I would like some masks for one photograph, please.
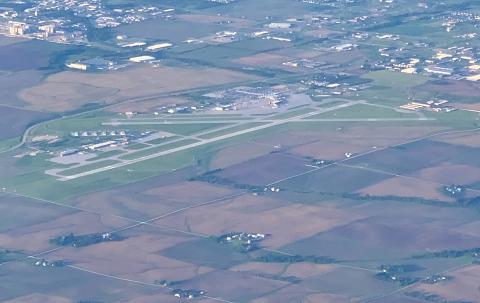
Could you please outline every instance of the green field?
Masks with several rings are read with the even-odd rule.
[[[235,126],[221,130],[212,132],[204,135],[199,136],[199,138],[204,139],[209,139],[235,132],[247,129],[266,124],[267,123],[257,122],[253,122],[249,123],[243,124],[236,126]]]
[[[198,140],[190,139],[186,139],[179,141],[165,144],[158,146],[151,147],[132,153],[119,157],[120,159],[125,160],[131,160],[139,158],[157,153],[171,149],[198,142]]]
[[[97,155],[96,157],[85,160],[88,161],[95,161],[101,159],[108,158],[114,156],[120,155],[124,153],[125,153],[125,151],[119,150],[113,150],[111,151],[103,152]]]
[[[356,104],[351,106],[337,110],[308,117],[307,120],[310,119],[360,119],[381,118],[385,119],[392,118],[414,118],[416,117],[415,113],[408,113],[398,112],[393,109],[375,106],[364,104]]]
[[[315,109],[309,108],[302,108],[300,109],[294,109],[290,111],[288,111],[284,113],[277,114],[271,117],[271,118],[276,120],[292,118],[293,117],[309,113],[315,111]]]
[[[118,117],[111,113],[100,111],[96,111],[91,113],[78,115],[76,116],[66,118],[62,118],[46,122],[39,125],[33,129],[30,133],[31,136],[48,135],[69,136],[70,132],[77,131],[82,131],[99,130],[107,128],[101,124],[108,121],[113,118]],[[114,129],[113,127],[110,129]]]
[[[183,135],[189,135],[195,133],[224,126],[227,124],[213,123],[191,123],[179,124],[159,123],[159,120],[140,120],[143,124],[111,125],[105,125],[102,123],[109,123],[119,116],[112,113],[101,111],[94,112],[80,115],[68,118],[63,118],[43,123],[33,129],[30,134],[31,136],[48,135],[57,135],[63,137],[69,136],[70,132],[79,131],[122,130],[131,131],[163,131]],[[130,121],[135,122],[135,120]]]
[[[100,168],[119,163],[119,161],[115,160],[103,160],[105,161],[101,161],[85,165],[78,167],[65,170],[61,172],[62,175],[69,176],[85,172],[99,168]]]
[[[407,103],[408,98],[415,96],[415,88],[420,85],[425,83],[430,79],[424,76],[416,74],[407,74],[399,72],[385,71],[377,71],[369,73],[362,77],[371,81],[371,87],[367,89],[358,92],[358,96],[355,96],[356,99],[365,100],[369,102],[393,106],[398,106]]]
[[[0,141],[0,153],[10,149],[11,148],[15,146],[21,142],[21,138],[19,137],[15,137],[17,138],[12,138]]]
[[[140,143],[132,143],[134,144],[130,144],[125,147],[125,149],[130,150],[139,150],[150,146],[148,144]]]
[[[160,138],[149,141],[146,142],[146,143],[155,145],[160,144],[162,144],[179,138],[176,136],[172,136],[170,137],[164,138]],[[146,144],[145,147],[147,146]]]

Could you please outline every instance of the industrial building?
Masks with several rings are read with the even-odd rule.
[[[160,43],[149,46],[146,49],[146,51],[150,51],[153,52],[158,51],[163,49],[168,48],[173,46],[173,44],[165,42],[164,43]]]
[[[13,36],[23,36],[28,28],[27,24],[22,22],[18,22],[10,21],[8,24],[8,26],[9,34]]]
[[[152,56],[139,56],[130,58],[129,57],[129,61],[136,63],[139,63],[153,60],[156,58]]]
[[[66,66],[72,69],[74,69],[86,71],[88,68],[89,67],[85,64],[81,63],[67,63]]]

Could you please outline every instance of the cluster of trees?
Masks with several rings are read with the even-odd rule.
[[[266,237],[271,236],[264,234],[252,234],[244,232],[232,232],[220,236],[215,239],[218,243],[230,245],[234,249],[242,253],[245,253],[260,249],[261,247],[260,242],[264,241]]]
[[[375,275],[375,277],[382,280],[387,281],[395,282],[400,284],[400,286],[406,286],[414,283],[420,281],[420,278],[414,277],[397,276],[387,272],[380,272]]]
[[[50,242],[58,246],[66,246],[79,247],[83,247],[103,242],[114,241],[119,241],[124,239],[117,234],[104,233],[104,234],[100,233],[96,233],[84,235],[77,236],[72,233],[52,239]]]
[[[473,198],[465,198],[457,199],[457,203],[462,206],[465,207],[472,207],[472,208],[476,207],[480,207],[480,197],[475,197]]]
[[[425,270],[426,269],[422,267],[415,264],[402,264],[400,265],[383,265],[379,267],[379,270],[383,272],[387,272],[393,274],[400,274],[413,272]]]
[[[181,283],[181,281],[175,281],[159,280],[155,280],[154,283],[156,285],[164,286],[164,287],[176,285]]]
[[[444,186],[441,188],[441,192],[447,196],[451,197],[456,199],[457,204],[463,207],[479,207],[480,205],[480,196],[476,197],[467,197],[466,192],[467,194],[467,190],[464,186],[458,185],[447,185],[449,186]]]
[[[0,264],[4,262],[7,262],[16,259],[20,254],[20,252],[17,252],[9,250],[4,249],[0,249]]]
[[[290,283],[294,284],[298,284],[302,282],[302,279],[298,278],[300,277],[292,276],[283,276],[268,274],[261,273],[257,275],[259,277],[268,279],[273,280],[281,281]]]
[[[176,296],[182,298],[189,298],[187,299],[197,298],[204,295],[205,293],[205,291],[193,289],[175,289],[171,292]]]
[[[314,256],[288,255],[277,253],[270,253],[257,257],[256,261],[260,262],[271,263],[297,263],[306,262],[318,264],[329,264],[336,263],[336,260],[330,257],[322,256]]]
[[[419,255],[414,256],[413,258],[418,259],[439,258],[458,258],[466,256],[471,256],[480,257],[480,248],[471,248],[473,249],[459,250],[447,250],[435,252],[430,252]]]
[[[438,295],[425,292],[421,291],[412,291],[406,293],[407,296],[419,299],[430,302],[437,303],[473,303],[475,302],[461,300],[457,300],[451,301],[453,300],[448,300]]]
[[[380,272],[376,274],[376,278],[387,281],[399,283],[402,286],[406,286],[412,284],[421,280],[420,278],[415,277],[405,276],[405,274],[420,271],[426,269],[422,267],[415,264],[403,264],[399,265],[383,265],[379,267]]]
[[[217,176],[216,173],[223,171],[221,169],[217,169],[209,172],[202,175],[191,178],[191,181],[199,181],[206,182],[212,184],[216,184],[220,185],[227,186],[239,189],[243,189],[248,190],[254,192],[262,192],[264,188],[263,187],[254,185],[237,183],[237,182]]]
[[[454,278],[450,276],[436,275],[432,275],[434,276],[427,277],[423,282],[427,284],[435,284],[440,282],[452,280]]]

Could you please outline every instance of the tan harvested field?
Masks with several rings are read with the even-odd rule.
[[[116,88],[99,87],[89,83],[75,82],[80,80],[74,80],[68,78],[71,72],[65,72],[65,78],[66,82],[61,82],[58,78],[54,80],[51,76],[45,81],[38,85],[21,91],[18,95],[21,100],[29,104],[29,108],[36,109],[41,109],[52,112],[58,112],[72,110],[80,107],[88,103],[103,99],[106,104],[113,102],[112,100],[120,91]]]
[[[306,279],[315,276],[327,273],[332,271],[336,268],[335,265],[323,264],[301,263],[295,263],[288,266],[286,270],[283,274],[285,276],[293,276],[298,277],[302,279]]]
[[[475,221],[473,222],[467,223],[459,226],[452,229],[452,231],[456,232],[470,236],[474,236],[474,237],[478,236],[478,230],[480,230],[480,221]]]
[[[248,27],[252,25],[252,21],[247,19],[216,15],[194,14],[180,14],[175,16],[179,20],[195,23],[206,24],[216,24],[224,22],[229,22],[229,27],[238,28]]]
[[[307,36],[319,38],[325,37],[329,35],[336,34],[341,34],[341,32],[327,29],[323,28],[320,28],[318,29],[307,31],[303,34],[306,36]]]
[[[218,270],[199,276],[196,278],[186,282],[186,287],[197,289],[203,289],[207,291],[210,296],[226,298],[233,302],[248,302],[267,293],[272,293],[288,285],[288,283],[271,279],[264,278],[246,274],[246,273]]]
[[[212,269],[201,267],[165,257],[159,254],[159,251],[192,239],[189,237],[179,237],[163,234],[159,229],[147,228],[144,227],[130,231],[124,234],[128,237],[122,241],[108,242],[81,248],[74,248],[70,247],[49,254],[47,258],[68,260],[83,268],[100,272],[104,274],[120,276],[124,278],[138,280],[147,283],[152,283],[156,280],[161,280],[176,281],[190,279],[200,274],[211,272]]]
[[[440,128],[422,127],[352,127],[339,130],[332,130],[320,131],[313,133],[303,132],[304,137],[309,136],[312,141],[291,149],[289,151],[298,155],[320,159],[331,160],[337,160],[345,158],[345,152],[356,153],[361,153],[388,146],[400,143],[440,131]]]
[[[18,97],[18,93],[33,86],[38,84],[44,76],[41,71],[33,70],[27,70],[23,71],[19,71],[14,73],[8,72],[0,72],[0,104],[11,105],[21,107],[30,108],[27,103],[23,101]]]
[[[298,174],[303,173],[312,169],[307,166],[311,161],[290,154],[282,153],[270,153],[270,154],[260,157],[235,165],[230,166],[224,170],[217,172],[215,175],[221,178],[230,180],[238,184],[249,184],[259,186],[266,186],[271,183]]]
[[[212,170],[225,168],[229,166],[241,163],[258,157],[266,155],[274,150],[273,146],[266,145],[262,144],[253,144],[248,142],[239,144],[229,147],[227,147],[217,152],[211,161],[209,168]]]
[[[343,303],[352,302],[343,296],[338,295],[322,294],[311,294],[313,295],[308,295],[306,299],[306,302],[331,303]]]
[[[118,218],[110,216],[103,216],[81,212],[71,214],[62,216],[43,223],[32,225],[6,232],[0,234],[0,247],[7,249],[17,249],[24,250],[28,252],[40,252],[50,249],[54,246],[48,240],[71,233],[79,235],[93,233],[106,232],[128,225],[128,221]]]
[[[56,296],[54,296],[38,293],[35,293],[20,297],[10,300],[4,301],[4,303],[73,303],[74,301],[67,298],[60,297]]]
[[[331,303],[344,303],[351,302],[351,301],[344,297],[339,295],[321,294],[311,294],[313,295],[308,295],[306,299],[306,302]]]
[[[442,81],[431,82],[421,85],[416,88],[418,90],[424,90],[435,93],[439,93],[444,94],[461,96],[470,97],[477,97],[480,93],[480,84],[470,81],[440,80]]]
[[[201,182],[184,182],[182,183],[168,186],[149,189],[144,192],[148,195],[154,195],[160,199],[170,199],[176,202],[188,202],[194,200],[199,201],[204,199],[208,200],[227,195],[234,193],[229,189],[208,184]]]
[[[480,293],[479,289],[480,283],[480,265],[471,265],[448,274],[454,278],[452,280],[435,284],[421,284],[415,287],[414,290],[421,291],[437,295],[449,301],[457,301],[480,302]]]
[[[276,146],[287,149],[310,143],[316,142],[320,137],[317,133],[313,132],[303,131],[286,131],[288,132],[275,133],[267,137],[260,138],[254,141],[260,144],[264,144],[274,146]]]
[[[178,302],[178,298],[175,297],[170,294],[164,293],[158,293],[160,294],[150,295],[140,296],[131,300],[127,301],[127,303],[155,303],[159,302],[172,303]]]
[[[182,208],[231,195],[235,191],[205,183],[197,182],[180,182],[180,183],[168,185],[154,184],[147,186],[135,184],[112,190],[94,193],[79,197],[74,202],[77,207],[86,208],[107,214],[123,216],[128,218],[140,220],[145,220]]]
[[[291,285],[280,290],[276,292],[254,300],[250,303],[267,303],[290,302],[320,303],[343,303],[352,302],[349,298],[337,295],[327,294],[318,293],[318,291],[314,291],[300,287],[302,286]]]
[[[453,199],[441,193],[440,190],[441,185],[435,182],[425,181],[417,179],[398,177],[394,177],[357,191],[357,192],[364,195],[377,196],[386,196],[409,197],[416,197],[429,200],[435,200],[453,202]]]
[[[323,52],[319,50],[313,49],[290,48],[283,48],[285,49],[280,49],[274,52],[275,54],[283,56],[290,58],[301,59],[311,59],[320,58],[326,54],[326,52]],[[322,62],[324,60],[318,59]]]
[[[464,229],[470,231],[469,223],[477,221],[476,215],[469,209],[446,207],[399,202],[391,203],[386,200],[369,202],[350,208],[350,213],[364,215],[366,218],[327,231],[305,240],[295,243],[284,248],[290,252],[305,255],[317,254],[320,250],[323,255],[334,256],[338,259],[350,259],[357,260],[364,259],[371,260],[375,258],[382,260],[389,258],[403,258],[427,251],[439,251],[451,249],[459,250],[477,247],[480,242],[477,234],[463,232],[462,230],[456,231],[454,229],[465,224]]]
[[[108,111],[119,113],[129,112],[128,111],[140,113],[151,113],[159,110],[159,108],[163,106],[182,105],[186,104],[190,102],[188,99],[179,97],[173,97],[171,98],[161,98],[153,100],[135,102],[125,103],[114,105],[108,108]]]
[[[325,62],[324,57],[327,54],[322,52],[313,50],[302,50],[287,48],[289,51],[277,50],[269,52],[259,53],[254,55],[242,57],[231,61],[231,62],[248,66],[277,68],[292,72],[303,72],[312,71],[312,69],[296,67],[292,67],[287,65],[282,64],[288,62],[295,60],[302,59],[308,59],[321,62]]]
[[[21,42],[27,41],[29,40],[25,38],[15,37],[9,37],[2,35],[0,35],[0,47],[9,45]]]
[[[453,184],[457,184],[466,185],[480,181],[480,168],[472,166],[464,165],[454,165],[447,163],[442,165],[421,170],[415,173],[414,176],[424,180],[448,185]]]
[[[300,146],[291,150],[292,153],[302,156],[325,160],[337,160],[344,159],[347,152],[354,153],[362,153],[368,151],[373,150],[372,145],[359,145],[353,144],[346,142],[337,142],[319,141],[317,142]]]
[[[345,52],[330,52],[321,57],[323,59],[320,61],[326,62],[330,64],[353,64],[351,63],[357,61],[359,62],[364,59],[364,57],[363,53],[359,50],[351,50],[353,51]],[[344,66],[343,68],[339,68],[339,70],[345,70]],[[351,66],[347,67],[351,69]]]
[[[476,132],[477,133],[457,134],[456,134],[441,136],[433,138],[434,141],[437,141],[452,144],[462,145],[470,147],[480,147],[480,133]]]
[[[282,277],[286,277],[293,276],[302,279],[307,279],[311,277],[327,273],[332,271],[335,269],[335,265],[323,264],[301,263],[284,264],[278,263],[271,263],[249,262],[234,267],[229,270],[236,271],[245,272],[258,275],[259,274],[277,276]]]
[[[252,195],[245,195],[228,202],[194,209],[156,221],[156,224],[164,224],[181,229],[188,229],[195,232],[213,235],[220,235],[227,232],[238,231],[272,234],[270,238],[263,242],[266,247],[279,247],[300,239],[306,238],[326,230],[349,223],[362,218],[362,216],[332,207],[313,206],[301,204],[286,204],[280,201],[265,197],[256,197]],[[291,226],[295,226],[294,230]]]
[[[257,275],[270,275],[274,276],[279,275],[283,272],[288,265],[284,264],[276,263],[268,263],[256,262],[252,261],[235,266],[229,269],[229,270],[233,271],[244,272]]]
[[[162,66],[158,68],[146,65],[137,65],[139,66],[114,71],[93,73],[66,71],[49,76],[44,82],[36,86],[23,90],[19,95],[25,102],[30,103],[32,107],[57,112],[72,110],[92,102],[99,102],[105,104],[111,104],[122,100],[207,86],[258,79],[257,77],[237,72],[213,68],[200,69]]]
[[[466,110],[475,111],[476,111],[480,112],[480,104],[478,103],[469,104],[465,103],[451,103],[451,105],[457,108]]]
[[[282,63],[292,60],[291,57],[284,56],[273,53],[260,53],[254,55],[240,58],[232,61],[232,62],[249,66],[254,66],[277,67],[282,67]]]
[[[9,292],[1,292],[2,303],[17,297],[17,301],[13,300],[10,302],[22,302],[33,303],[56,302],[60,303],[67,302],[127,302],[142,297],[148,297],[155,296],[160,300],[156,302],[173,302],[167,298],[174,298],[168,290],[148,285],[143,285],[90,273],[72,267],[54,268],[46,268],[33,266],[30,262],[19,262],[1,267],[5,274],[1,275],[3,289],[9,289]]]
[[[161,293],[153,295],[145,296],[140,296],[125,303],[159,303],[157,302],[166,303],[178,303],[179,299],[170,294],[159,294]],[[218,301],[211,299],[195,299],[194,303],[218,303]]]

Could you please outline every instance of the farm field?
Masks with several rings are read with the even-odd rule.
[[[127,99],[156,96],[164,93],[208,86],[259,79],[253,76],[221,69],[204,69],[200,71],[189,68],[162,66],[158,68],[138,67],[112,72],[94,74],[93,77],[77,72],[67,71],[50,76],[40,84],[20,92],[20,98],[25,102],[30,104],[32,108],[41,108],[45,110],[57,112],[73,110],[91,103],[110,104]],[[191,79],[186,82],[178,82],[173,80],[178,78]],[[206,77],[198,78],[194,76],[198,72],[203,73]],[[55,95],[50,94],[55,90]]]

